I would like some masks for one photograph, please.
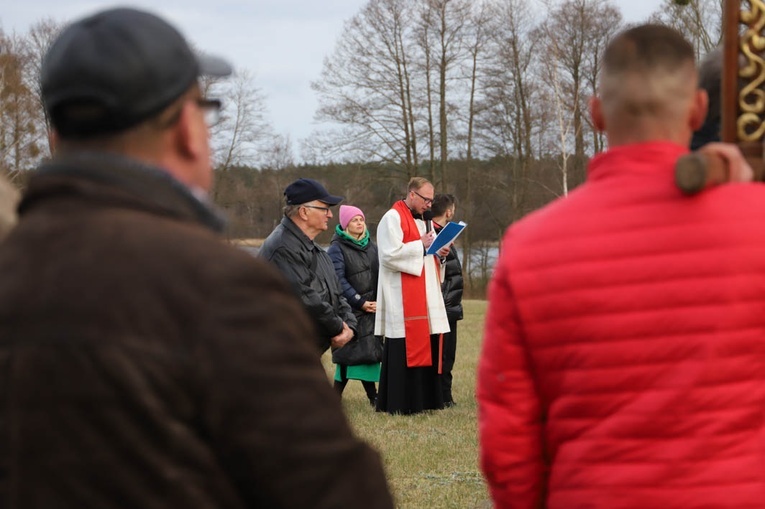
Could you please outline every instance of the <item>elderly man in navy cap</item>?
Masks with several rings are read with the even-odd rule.
[[[197,79],[203,74],[222,76],[232,71],[222,59],[196,57],[178,31],[157,16],[131,9],[110,9],[68,25],[52,45],[41,67],[42,98],[54,129],[55,155],[33,174],[19,209],[20,220],[0,251],[0,501],[6,508],[243,508],[247,507],[314,508],[392,508],[379,454],[354,437],[315,353],[311,322],[278,270],[223,242],[216,233],[223,225],[205,198],[211,182],[207,119],[221,104],[203,95]]]
[[[313,241],[319,233],[328,229],[328,220],[333,217],[331,207],[343,201],[342,197],[330,195],[321,183],[313,179],[301,178],[290,184],[284,192],[286,202],[283,219],[265,241],[259,252],[260,256],[276,265],[292,284],[295,292],[312,318],[319,334],[317,347],[322,354],[328,348],[340,348],[353,338],[357,323],[351,307],[344,298],[330,256]]]

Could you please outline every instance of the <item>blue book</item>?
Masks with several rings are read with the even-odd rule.
[[[462,221],[458,222],[459,223],[450,222],[446,224],[442,230],[441,230],[427,250],[426,255],[436,255],[439,249],[452,243],[459,235],[463,231],[467,224]]]

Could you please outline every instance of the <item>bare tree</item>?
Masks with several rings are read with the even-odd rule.
[[[271,140],[264,148],[262,158],[262,165],[265,169],[278,170],[283,170],[295,166],[294,154],[291,139],[289,135],[276,135]]]
[[[439,164],[442,187],[446,188],[446,167],[449,157],[448,142],[449,138],[448,117],[447,113],[448,105],[447,89],[450,82],[457,78],[455,71],[462,58],[468,56],[463,53],[464,39],[467,23],[470,19],[471,3],[466,0],[424,0],[424,14],[421,18],[427,26],[426,33],[432,37],[433,41],[428,43],[428,50],[433,50],[433,58],[428,57],[428,62],[434,66],[438,88],[438,128]],[[432,104],[428,102],[429,109]]]
[[[217,171],[225,171],[235,165],[241,166],[245,165],[256,166],[259,160],[261,150],[273,139],[273,128],[268,120],[264,94],[255,84],[253,75],[246,70],[237,74],[231,82],[223,81],[211,85],[214,91],[217,87],[225,99],[222,119],[220,123],[212,128],[211,133],[215,163]]]
[[[48,140],[49,123],[42,104],[40,85],[40,72],[43,56],[62,26],[49,18],[36,23],[23,35],[6,35],[0,32],[0,163],[5,171],[13,178],[17,177],[20,171],[34,167],[40,159],[51,155]]]
[[[674,0],[664,0],[659,8],[648,20],[668,25],[683,33],[693,45],[698,59],[705,55],[720,44],[722,40],[722,24],[723,0],[693,0],[682,5]]]
[[[493,17],[495,22],[491,29],[494,58],[487,71],[484,104],[481,113],[481,141],[488,153],[503,157],[507,163],[507,176],[503,181],[514,218],[520,217],[524,211],[524,203],[530,164],[533,157],[532,146],[535,112],[531,109],[536,103],[543,112],[544,106],[536,98],[539,94],[539,87],[535,84],[541,80],[534,68],[535,58],[535,40],[539,39],[533,24],[534,19],[525,0],[503,0],[495,4]],[[546,55],[543,62],[550,57]]]
[[[0,167],[3,173],[8,174],[12,181],[16,179],[20,171],[31,168],[40,157],[42,149],[40,141],[44,136],[40,126],[40,107],[35,91],[29,88],[24,72],[29,66],[29,54],[21,37],[7,36],[0,31]]]
[[[550,65],[548,69],[551,82],[553,86],[552,96],[555,107],[555,113],[560,141],[560,164],[562,191],[563,196],[567,196],[568,192],[568,182],[569,168],[568,163],[570,156],[569,145],[568,141],[572,127],[572,122],[570,122],[564,106],[565,98],[562,88],[560,73],[558,67],[554,65]]]
[[[546,64],[548,75],[554,83],[556,100],[559,106],[566,105],[571,117],[571,132],[563,126],[567,124],[566,115],[558,115],[558,121],[561,133],[565,132],[573,137],[574,147],[574,158],[572,172],[566,171],[565,195],[569,186],[569,181],[573,176],[574,185],[584,181],[587,150],[585,131],[592,127],[588,124],[587,100],[592,92],[592,84],[596,83],[600,60],[591,56],[602,51],[605,44],[615,31],[622,26],[621,12],[613,6],[609,0],[567,0],[559,4],[552,5],[547,3],[551,11],[548,19],[540,25],[540,35],[546,42],[544,53],[549,60]],[[562,144],[569,141],[561,139]],[[565,113],[561,108],[558,113]],[[598,141],[597,135],[593,140]]]
[[[485,54],[488,52],[492,27],[490,21],[492,19],[493,13],[487,2],[481,1],[476,4],[470,15],[468,28],[465,38],[466,52],[468,56],[464,69],[469,88],[467,114],[467,129],[465,134],[466,152],[465,188],[462,196],[466,198],[461,206],[470,222],[474,216],[475,207],[471,199],[474,156],[473,150],[475,134],[475,125],[479,112],[480,105],[479,94],[479,79],[484,76],[479,75],[479,67],[482,71],[487,59]],[[472,270],[470,253],[472,249],[470,231],[466,231],[463,237],[464,248],[462,262],[463,270],[467,277],[468,285],[472,287],[472,281],[470,275]]]
[[[592,21],[592,30],[588,45],[589,49],[585,62],[585,67],[587,71],[584,76],[586,84],[585,93],[582,103],[582,109],[588,112],[587,100],[597,94],[597,84],[602,68],[602,55],[610,41],[623,26],[621,13],[614,7],[606,3],[599,8],[597,14]],[[587,130],[592,134],[592,153],[601,152],[605,147],[605,141],[604,134],[593,126],[589,113],[583,116],[587,124]]]
[[[434,7],[432,2],[425,2],[420,11],[420,20],[415,29],[415,40],[421,51],[421,63],[415,60],[414,65],[419,64],[419,68],[424,72],[425,98],[425,105],[427,121],[428,159],[429,178],[432,182],[436,182],[436,130],[433,116],[434,102],[433,79],[432,75],[434,54],[432,30],[433,26],[432,20]]]
[[[393,163],[403,168],[407,176],[416,175],[419,159],[417,137],[419,112],[416,111],[411,63],[413,47],[411,41],[412,19],[411,2],[404,0],[371,0],[360,13],[348,21],[332,55],[325,59],[321,77],[311,85],[318,94],[320,105],[316,116],[317,120],[337,123],[346,128],[334,140],[335,149],[362,158]]]
[[[24,71],[24,79],[27,87],[34,92],[40,114],[38,120],[41,124],[39,130],[44,135],[43,156],[50,156],[52,151],[50,144],[50,139],[47,135],[51,128],[49,119],[42,100],[42,93],[40,79],[43,59],[51,45],[65,25],[50,18],[45,18],[32,25],[24,42],[27,64]]]

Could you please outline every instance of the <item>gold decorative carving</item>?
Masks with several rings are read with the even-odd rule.
[[[740,77],[744,83],[739,93],[739,107],[741,113],[737,120],[737,129],[739,140],[744,141],[760,141],[765,133],[765,91],[762,86],[765,82],[765,62],[763,55],[765,48],[765,37],[763,37],[763,28],[765,28],[765,0],[749,0],[742,3],[740,19],[745,28],[743,35],[740,40],[740,53],[743,58],[739,72]],[[744,6],[745,2],[750,6],[748,11]]]

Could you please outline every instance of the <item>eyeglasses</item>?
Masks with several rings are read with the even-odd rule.
[[[331,212],[331,208],[327,207],[314,206],[310,205],[302,205],[303,207],[321,210],[323,210],[325,214],[325,216],[329,216]]]
[[[427,198],[423,196],[417,192],[415,191],[411,191],[418,196],[427,204],[431,204],[433,203],[433,199],[431,198]]]
[[[221,119],[221,114],[222,102],[217,99],[196,98],[196,103],[203,112],[205,122],[208,127],[215,126]]]

